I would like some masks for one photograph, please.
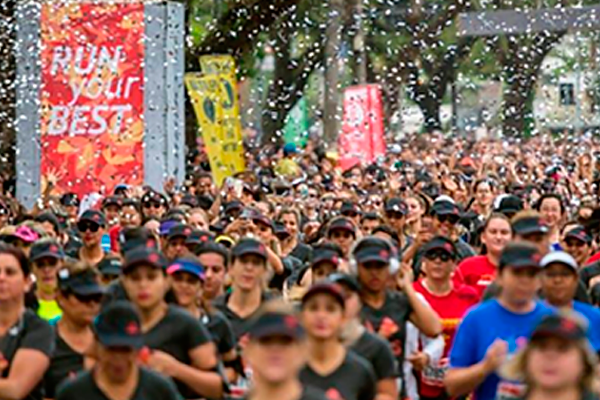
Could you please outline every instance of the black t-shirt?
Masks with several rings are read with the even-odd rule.
[[[211,336],[203,324],[186,311],[176,306],[170,305],[166,314],[160,322],[144,334],[145,345],[154,350],[159,350],[171,355],[180,362],[187,365],[191,365],[191,360],[189,354],[190,351],[212,340]],[[184,398],[199,398],[198,394],[183,383],[176,380],[175,382],[179,391]]]
[[[236,341],[232,326],[223,313],[217,310],[215,310],[208,314],[203,315],[200,320],[204,324],[211,335],[211,337],[217,348],[219,354],[225,354],[234,349],[236,345]]]
[[[323,391],[313,387],[309,386],[304,386],[301,396],[295,400],[328,400],[328,399]],[[252,394],[249,395],[243,398],[243,400],[253,400]]]
[[[406,295],[402,293],[393,291],[387,291],[385,301],[383,305],[380,309],[376,309],[366,304],[363,305],[362,312],[362,317],[365,325],[369,331],[376,333],[388,341],[391,346],[392,351],[396,360],[399,371],[399,376],[403,378],[402,367],[404,360],[404,353],[406,333],[406,324],[413,310]]]
[[[8,330],[7,334],[0,338],[0,351],[9,364],[2,372],[2,377],[7,378],[9,374],[12,364],[15,355],[19,349],[30,349],[39,351],[45,355],[50,359],[54,349],[54,336],[53,331],[48,323],[36,315],[34,311],[26,309],[18,323]],[[24,398],[28,400],[42,400],[43,382],[40,381],[36,387]]]
[[[223,313],[223,314],[231,324],[237,343],[247,333],[253,318],[255,316],[256,312],[244,318],[241,317],[231,310],[227,305],[231,295],[231,293],[227,293],[214,300],[214,306]],[[273,292],[263,292],[261,296],[261,304],[277,297]]]
[[[600,275],[600,262],[595,262],[585,266],[579,270],[580,279],[588,290],[590,287],[590,280],[599,275]]]
[[[398,367],[391,348],[389,344],[379,336],[367,331],[366,330],[357,341],[349,347],[352,351],[371,363],[378,381],[385,379],[398,377]]]
[[[304,243],[298,242],[297,246],[293,249],[289,255],[290,255],[298,259],[304,264],[306,265],[310,263],[312,258],[312,248]]]
[[[349,351],[348,351],[342,364],[334,371],[326,376],[319,375],[307,364],[300,373],[300,379],[303,384],[312,386],[321,389],[326,393],[326,397],[330,399],[357,400],[372,400],[375,398],[377,381],[373,369],[369,363],[361,357]]]
[[[84,356],[74,350],[64,341],[55,328],[54,330],[55,336],[55,348],[51,358],[50,366],[45,375],[44,380],[45,398],[54,398],[56,389],[61,382],[66,378],[71,377],[78,373],[84,369]]]
[[[139,381],[136,389],[133,395],[129,400],[180,400],[181,398],[173,382],[162,376],[146,369],[140,367]],[[89,371],[85,371],[72,380],[65,381],[57,390],[57,400],[111,400],[98,386],[93,377],[93,373]]]

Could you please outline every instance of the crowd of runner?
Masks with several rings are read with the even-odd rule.
[[[246,171],[216,184],[202,147],[191,153],[185,182],[179,186],[169,179],[162,188],[120,186],[88,208],[73,192],[54,196],[49,188],[30,211],[5,192],[0,203],[0,399],[146,400],[243,398],[255,400],[428,400],[463,399],[597,400],[600,388],[596,356],[600,350],[600,143],[588,137],[472,141],[434,134],[408,138],[389,146],[386,155],[369,166],[357,164],[341,171],[337,158],[310,140],[303,149],[290,144],[277,148],[248,148]]]

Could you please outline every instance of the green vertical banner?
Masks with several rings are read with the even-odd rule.
[[[307,141],[309,125],[307,107],[307,103],[305,98],[301,98],[293,107],[286,118],[284,129],[284,143],[295,143],[297,146],[304,147]]]

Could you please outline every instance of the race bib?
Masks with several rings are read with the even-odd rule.
[[[449,358],[442,358],[436,366],[427,366],[422,372],[422,381],[424,385],[435,387],[444,387],[444,378],[449,366]]]
[[[525,386],[523,383],[511,381],[504,381],[504,380],[499,383],[497,390],[496,396],[496,400],[514,400],[522,398],[525,392]]]

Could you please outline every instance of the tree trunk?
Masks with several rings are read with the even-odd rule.
[[[324,140],[327,145],[335,143],[341,126],[340,97],[340,80],[338,64],[338,54],[341,43],[341,35],[343,4],[343,0],[329,0],[329,21],[326,30],[325,61],[325,90],[324,113]]]
[[[442,127],[440,118],[441,100],[437,95],[429,95],[431,96],[426,96],[423,100],[419,102],[419,107],[423,113],[424,119],[424,131],[428,133],[432,132],[436,130],[441,130]]]
[[[15,86],[16,76],[16,62],[14,53],[16,18],[16,1],[12,0],[4,0],[0,2],[0,97],[2,100],[0,103],[0,150],[2,153],[2,158],[0,158],[0,172],[5,172],[14,176],[15,148],[15,120],[16,116],[15,112],[16,98]]]

